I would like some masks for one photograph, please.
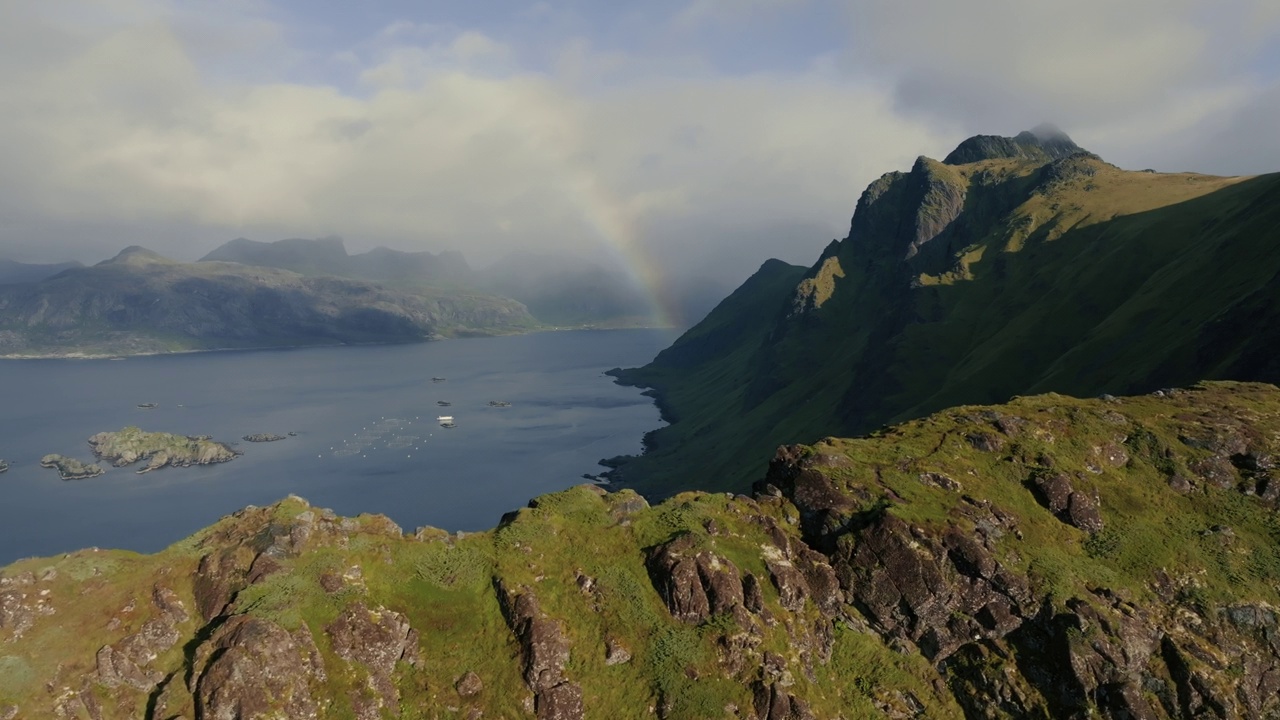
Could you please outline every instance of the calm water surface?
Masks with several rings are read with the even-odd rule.
[[[491,528],[503,512],[523,505],[530,497],[584,482],[581,474],[600,472],[597,459],[639,451],[642,434],[660,425],[657,408],[636,389],[617,386],[602,371],[646,363],[672,339],[666,330],[546,332],[521,336],[456,340],[415,345],[211,353],[85,361],[0,361],[0,456],[12,466],[0,478],[0,566],[21,557],[53,554],[89,546],[155,551],[244,506],[269,504],[292,492],[344,515],[385,513],[407,530],[427,524],[455,531]],[[234,441],[245,455],[225,464],[135,474],[133,468],[110,468],[99,478],[67,482],[37,464],[43,454],[58,453],[89,461],[88,436],[126,426]],[[244,434],[297,432],[297,436],[273,443],[243,443]],[[441,429],[437,415],[454,415],[457,428]],[[508,408],[489,408],[490,400],[511,402]],[[160,405],[148,411],[135,406],[150,401]]]

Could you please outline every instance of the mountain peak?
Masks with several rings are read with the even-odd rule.
[[[1019,158],[1047,162],[1063,158],[1084,151],[1063,131],[1051,123],[1043,123],[1030,130],[1024,131],[1013,137],[986,135],[976,135],[965,140],[943,160],[945,164],[956,165],[1001,158]]]
[[[98,265],[119,264],[125,265],[166,264],[172,264],[173,261],[149,249],[136,245],[125,248],[112,258],[102,262]]]

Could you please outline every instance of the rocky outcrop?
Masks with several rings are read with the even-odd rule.
[[[1062,471],[1035,475],[1030,482],[1037,491],[1037,497],[1046,508],[1061,520],[1088,532],[1096,532],[1103,529],[1104,524],[1099,512],[1099,503],[1096,497],[1074,489],[1070,477]]]
[[[732,562],[711,552],[698,549],[696,536],[685,534],[652,550],[649,555],[648,569],[655,586],[674,618],[693,624],[705,621],[714,615],[727,613],[744,604],[743,582],[739,570]]]
[[[823,258],[796,288],[789,315],[794,316],[810,313],[819,309],[829,300],[834,292],[837,279],[846,277],[838,258],[833,255]]]
[[[41,587],[33,573],[27,572],[13,577],[0,576],[0,631],[14,641],[21,639],[26,632],[31,629],[39,618],[55,614],[55,609],[47,589]]]
[[[233,617],[218,628],[208,642],[199,648],[194,659],[191,692],[195,698],[197,717],[207,720],[247,720],[286,717],[302,720],[322,717],[321,707],[312,692],[312,684],[325,676],[317,654],[311,653],[307,640],[301,641],[274,623],[258,618],[242,615]]]
[[[148,666],[162,653],[177,645],[184,635],[180,626],[190,619],[184,604],[171,589],[158,585],[153,588],[151,603],[156,612],[137,632],[127,636],[118,643],[105,645],[98,651],[96,659],[97,681],[110,688],[126,685],[141,691],[150,691],[164,679],[164,673]]]
[[[522,662],[522,675],[529,690],[534,693],[534,709],[539,720],[581,720],[584,716],[581,686],[565,678],[564,669],[570,658],[570,649],[560,622],[543,615],[536,598],[528,588],[510,589],[500,580],[496,580],[495,587],[504,616],[520,647]]]
[[[193,576],[193,588],[198,611],[205,621],[210,621],[224,613],[238,592],[248,585],[248,573],[256,558],[248,548],[237,547],[220,549],[203,556]]]
[[[760,720],[815,720],[815,716],[804,701],[792,695],[777,684],[766,685],[762,682],[757,682],[753,688],[753,706],[756,716]]]
[[[359,720],[378,720],[385,709],[398,708],[400,696],[394,677],[397,663],[403,662],[416,666],[420,661],[417,633],[402,614],[381,607],[371,610],[358,601],[324,629],[334,652],[354,669],[365,675],[365,686],[370,693],[360,692],[353,693],[351,699]]]
[[[812,448],[780,448],[766,480],[757,485],[763,501],[779,493],[795,503],[808,544],[829,557],[845,599],[890,646],[926,657],[969,718],[1101,716],[1111,718],[1224,717],[1265,718],[1280,714],[1280,643],[1275,610],[1265,603],[1218,607],[1206,598],[1202,570],[1156,571],[1143,588],[1158,600],[1137,602],[1132,592],[1091,578],[1059,596],[1065,586],[1047,583],[1037,559],[1024,571],[1026,557],[1052,556],[1052,550],[1022,543],[1027,523],[1044,521],[1016,516],[1007,497],[973,498],[938,471],[918,472],[920,458],[893,469],[903,480],[929,477],[926,487],[944,522],[907,521],[893,509],[903,501],[882,466],[836,465]],[[1206,483],[1205,493],[1228,493],[1265,507],[1248,473],[1269,473],[1273,442],[1254,427],[1223,416],[1259,418],[1211,409],[1194,414],[1162,409],[1190,451],[1178,450],[1160,438],[1171,433],[1112,410],[1098,413],[1099,427],[1083,431],[1083,410],[1064,411],[1077,425],[998,414],[959,415],[963,425],[953,431],[970,453],[990,453],[974,436],[1001,438],[1002,448],[996,459],[1016,478],[1024,463],[1036,465],[1023,485],[1047,515],[1073,527],[1087,553],[1107,559],[1127,530],[1104,521],[1107,490],[1088,478],[1150,462],[1159,487],[1174,492],[1173,479],[1184,478],[1181,468],[1217,465],[1223,481]],[[1062,435],[1072,436],[1074,461],[1026,452],[1023,442],[1053,446]],[[1214,553],[1238,543],[1238,534],[1223,524],[1197,531]],[[777,572],[780,600],[795,602],[796,593],[786,591],[799,573]],[[765,701],[776,703],[776,696],[757,688],[757,714]],[[1130,433],[1116,440],[1098,439],[1118,426]],[[1147,474],[1117,481],[1123,493]],[[990,423],[1000,434],[965,428]],[[1212,494],[1199,502],[1221,502]]]

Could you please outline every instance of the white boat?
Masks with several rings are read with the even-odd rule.
[[[447,415],[442,415],[435,418],[439,422],[451,422],[454,420],[453,416]]]

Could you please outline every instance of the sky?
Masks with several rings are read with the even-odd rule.
[[[1120,167],[1246,175],[1280,170],[1280,2],[1265,0],[649,0],[638,2],[443,0],[14,0],[0,3],[0,257],[28,261],[101,260],[134,243],[189,261],[230,239],[342,236],[352,252],[380,245],[406,250],[460,250],[477,266],[515,250],[572,254],[624,264],[645,283],[706,278],[732,287],[769,256],[809,265],[829,240],[843,237],[862,188],[884,172],[908,168],[918,154],[940,158],[969,134],[1013,134],[1047,120]]]

